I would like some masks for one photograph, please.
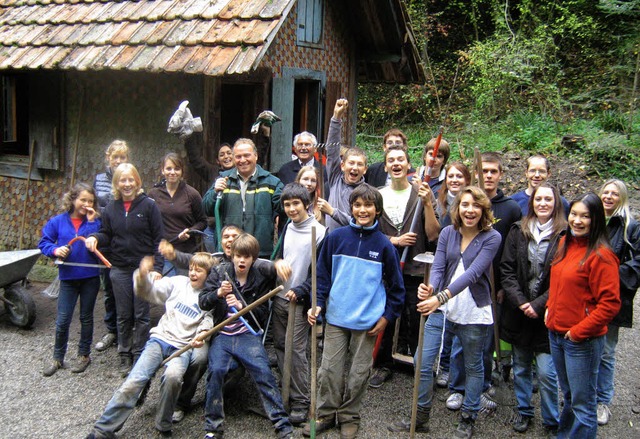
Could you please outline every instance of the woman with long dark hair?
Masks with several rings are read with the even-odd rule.
[[[620,310],[618,259],[609,246],[603,204],[595,193],[588,193],[570,203],[567,233],[561,240],[552,265],[545,323],[549,331],[550,347],[559,382],[564,398],[564,405],[559,421],[558,438],[597,438],[597,401],[596,386],[607,326]]]
[[[551,432],[558,431],[558,395],[557,376],[550,352],[548,331],[543,320],[545,308],[548,297],[550,269],[560,238],[565,232],[567,224],[560,194],[555,186],[545,182],[534,188],[528,202],[528,213],[523,219],[512,226],[505,243],[500,268],[505,296],[501,321],[501,338],[512,344],[513,356],[514,388],[517,401],[517,410],[512,421],[513,430],[523,433],[528,429],[534,415],[532,400],[533,387],[532,372],[535,365],[540,386],[541,412],[545,429]]]

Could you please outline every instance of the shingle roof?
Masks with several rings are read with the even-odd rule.
[[[244,73],[256,68],[296,0],[114,0],[0,0],[0,68],[91,70],[111,69],[156,72],[172,72],[177,71],[210,75],[237,74]]]

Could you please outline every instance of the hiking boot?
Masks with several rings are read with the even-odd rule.
[[[465,439],[470,439],[473,435],[474,423],[476,422],[472,419],[471,415],[463,411],[461,414],[460,420],[456,429],[454,433],[454,438]]]
[[[512,426],[515,432],[524,433],[528,430],[530,425],[532,421],[532,417],[524,415],[516,411],[511,421]]]
[[[349,423],[344,423],[340,425],[340,438],[343,439],[355,439],[357,435],[359,427],[359,424],[351,422]]]
[[[607,425],[610,419],[611,415],[611,413],[609,408],[606,404],[598,403],[597,408],[597,422],[599,426]]]
[[[478,410],[482,413],[490,413],[496,410],[497,406],[497,403],[490,398],[486,392],[481,394],[480,401],[480,410]]]
[[[447,399],[445,404],[448,409],[456,411],[460,409],[462,405],[464,397],[461,393],[455,392],[454,392],[450,394],[450,395]]]
[[[436,379],[436,385],[441,388],[446,388],[449,382],[449,371],[441,371],[437,374]]]
[[[328,430],[336,426],[335,418],[334,416],[330,416],[332,417],[318,418],[315,422],[315,431],[316,435],[320,433]],[[312,424],[308,423],[304,425],[303,432],[303,436],[309,437],[311,434],[311,425]]]
[[[61,362],[57,360],[53,360],[52,363],[43,369],[43,376],[48,377],[49,377],[56,373],[59,368],[60,370],[63,366],[62,362]]]
[[[380,388],[387,380],[391,378],[393,372],[389,368],[383,367],[381,368],[375,369],[373,374],[369,381],[369,386],[373,388]]]
[[[117,339],[117,337],[115,333],[108,332],[108,333],[103,336],[101,340],[96,343],[95,348],[96,350],[100,352],[104,351],[115,344]]]
[[[72,366],[71,371],[73,373],[81,373],[85,371],[91,362],[90,356],[88,355],[84,356],[80,354],[77,359],[75,364]]]
[[[178,409],[174,411],[172,415],[172,423],[178,423],[182,421],[184,419],[185,415],[184,411],[179,409]]]
[[[297,426],[307,421],[308,415],[307,416],[308,410],[304,407],[300,407],[298,408],[293,408],[289,415],[289,420],[291,424]]]
[[[430,411],[418,408],[416,419],[415,432],[421,433],[425,433],[429,431],[429,427],[428,424],[430,415]],[[388,426],[387,429],[392,432],[410,432],[411,424],[411,419],[404,418]]]
[[[120,359],[120,365],[118,369],[119,373],[121,374],[122,378],[126,378],[130,371],[132,367],[133,362],[131,357],[127,356],[121,356]]]

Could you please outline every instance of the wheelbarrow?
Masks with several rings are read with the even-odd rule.
[[[0,301],[4,302],[5,308],[11,322],[16,326],[27,329],[31,327],[36,318],[36,306],[34,301],[30,294],[25,290],[26,279],[29,272],[41,254],[40,250],[36,249],[30,250],[6,251],[0,253],[0,290],[4,290],[3,295],[0,291]]]

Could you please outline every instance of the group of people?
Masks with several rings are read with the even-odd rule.
[[[91,363],[93,311],[101,281],[105,292],[105,334],[95,347],[99,352],[117,344],[123,381],[87,437],[112,438],[146,395],[151,379],[164,363],[155,428],[165,436],[184,417],[201,377],[207,372],[204,438],[224,437],[224,388],[231,375],[247,372],[257,385],[265,412],[280,439],[292,437],[294,425],[304,424],[303,436],[339,427],[342,439],[357,437],[366,387],[379,388],[393,375],[395,349],[407,356],[422,355],[415,431],[428,432],[435,383],[450,390],[446,408],[461,411],[454,437],[471,438],[479,410],[495,408],[492,393],[494,351],[501,340],[511,344],[512,359],[499,358],[508,374],[512,366],[517,409],[511,422],[515,431],[526,432],[534,418],[532,395],[536,379],[540,390],[542,424],[552,437],[596,437],[597,427],[610,419],[616,346],[620,327],[631,326],[634,294],[640,283],[640,229],[630,213],[626,185],[618,179],[605,182],[598,195],[589,192],[569,203],[549,181],[550,167],[546,157],[535,155],[527,160],[527,189],[510,197],[501,191],[502,163],[499,154],[485,152],[474,176],[463,162],[448,163],[450,148],[446,140],[433,139],[424,148],[422,166],[411,168],[405,133],[394,128],[383,137],[384,161],[368,166],[366,154],[357,147],[341,148],[342,124],[349,102],[337,100],[327,135],[326,168],[322,173],[314,134],[302,132],[293,139],[295,158],[274,175],[260,166],[255,144],[245,137],[219,147],[216,165],[208,162],[200,155],[195,135],[184,144],[191,169],[214,183],[203,197],[184,181],[185,164],[178,154],[168,153],[161,162],[162,181],[146,194],[125,142],[113,141],[106,153],[107,173],[97,175],[93,186],[78,183],[62,198],[62,213],[45,224],[40,244],[43,254],[58,259],[60,288],[53,360],[42,371],[48,377],[63,369],[73,312],[79,297],[81,329],[77,358],[70,371],[82,374]],[[312,326],[323,322],[323,353],[318,375],[316,420],[307,424],[310,401],[308,345],[316,340]],[[280,372],[290,366],[290,391],[284,401],[261,336],[270,330]],[[166,311],[155,328],[150,328],[149,303],[164,304]],[[317,251],[317,306],[312,308],[312,255]],[[389,424],[391,432],[410,432],[409,417]],[[425,279],[424,252],[434,252],[430,277]],[[113,265],[107,270],[95,255],[101,251]],[[237,320],[237,313],[248,306],[251,312]],[[208,252],[198,252],[201,235]],[[285,343],[287,332],[293,332],[291,347]],[[287,348],[291,353],[291,365],[284,364]],[[259,300],[267,294],[276,294],[270,302]],[[565,402],[559,412],[558,389]],[[423,345],[418,347],[419,332],[424,332]],[[393,340],[397,321],[401,335]]]

